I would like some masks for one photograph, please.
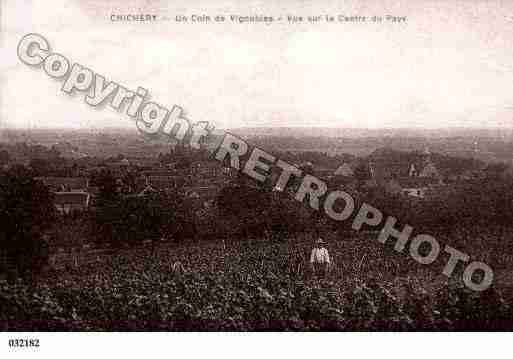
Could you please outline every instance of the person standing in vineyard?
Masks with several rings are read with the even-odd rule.
[[[311,268],[314,275],[319,278],[324,278],[327,274],[329,270],[331,262],[329,254],[327,249],[325,246],[326,243],[320,238],[315,242],[315,245],[311,252],[310,261]]]

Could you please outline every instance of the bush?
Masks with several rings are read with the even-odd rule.
[[[22,168],[18,168],[13,172],[0,174],[0,257],[1,261],[0,269],[8,273],[9,278],[17,276],[29,277],[40,270],[46,262],[48,254],[47,245],[42,239],[41,233],[56,219],[56,213],[53,203],[53,196],[43,184],[30,176],[28,172]]]

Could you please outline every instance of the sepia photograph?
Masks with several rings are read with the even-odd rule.
[[[496,0],[340,1],[128,0],[0,0],[0,329],[6,353],[37,352],[51,333],[70,333],[85,347],[88,333],[128,333],[118,343],[137,342],[146,331],[166,342],[172,333],[249,333],[299,332],[307,340],[321,333],[319,340],[349,340],[345,335],[393,332],[405,339],[414,332],[444,333],[451,332],[509,332],[513,330],[513,33],[513,2]],[[188,346],[207,343],[195,336]]]

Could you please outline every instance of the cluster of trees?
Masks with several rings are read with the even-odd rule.
[[[363,192],[347,190],[355,197],[355,207],[358,208],[364,202],[377,208],[385,215],[397,218],[397,229],[407,224],[413,226],[417,231],[434,235],[448,237],[455,241],[471,241],[474,236],[502,229],[513,228],[513,182],[506,177],[493,175],[494,171],[490,170],[491,175],[484,178],[442,188],[444,192],[422,200],[391,194],[381,190]],[[218,199],[219,217],[214,223],[225,223],[221,229],[218,225],[218,230],[232,233],[242,237],[252,236],[256,237],[269,234],[279,237],[311,230],[316,233],[334,230],[346,231],[351,229],[351,224],[357,211],[350,218],[343,222],[330,221],[322,212],[309,210],[307,204],[299,203],[287,192],[274,192],[265,186],[246,185],[239,180],[219,193]],[[467,236],[458,235],[463,232],[467,232]],[[489,243],[493,247],[498,243]],[[366,178],[363,172],[360,177]]]
[[[0,271],[7,273],[9,277],[16,276],[29,276],[40,269],[45,263],[47,256],[47,246],[41,235],[54,222],[56,214],[53,204],[52,193],[40,182],[35,180],[24,167],[16,167],[7,172],[0,173]]]
[[[215,220],[216,230],[220,236],[230,236],[236,238],[253,238],[266,237],[270,239],[282,239],[300,233],[315,231],[319,226],[321,219],[316,211],[310,209],[302,203],[298,202],[287,192],[274,191],[266,185],[256,186],[249,182],[245,182],[237,179],[219,193],[217,200],[218,215]]]
[[[30,145],[24,142],[11,145],[0,144],[0,166],[7,165],[16,160],[28,161],[28,169],[32,176],[47,176],[70,177],[78,176],[85,171],[85,166],[75,161],[63,157],[57,146],[48,147],[41,145]]]
[[[195,232],[192,208],[178,192],[162,192],[150,193],[144,196],[120,196],[104,188],[100,193],[100,199],[94,213],[92,226],[95,240],[100,243],[112,245],[118,247],[136,244],[148,240],[171,239],[177,241],[187,238],[193,237]]]
[[[96,242],[102,245],[111,245],[119,247],[139,243],[146,240],[157,240],[163,238],[178,240],[194,237],[195,232],[192,206],[178,193],[162,192],[150,194],[146,196],[126,196],[116,190],[116,182],[113,176],[107,172],[100,174],[97,179],[100,190],[99,198],[94,211],[89,213],[71,214],[73,221],[68,221],[57,214],[54,204],[54,195],[42,182],[35,179],[32,170],[21,165],[12,167],[7,171],[0,172],[0,273],[7,274],[8,278],[23,277],[28,278],[40,271],[48,261],[48,242],[44,237],[50,233],[56,237],[49,240],[64,240],[63,245],[71,245],[88,242]],[[79,240],[63,237],[77,237],[69,233],[72,226],[79,227],[85,240]],[[56,229],[63,226],[68,234]],[[71,240],[75,243],[65,243]]]
[[[8,165],[14,162],[20,162],[28,163],[27,169],[29,170],[31,175],[36,177],[41,176],[72,177],[85,176],[91,166],[101,166],[113,161],[118,161],[124,158],[123,154],[114,157],[104,158],[85,156],[75,158],[65,157],[60,149],[78,151],[78,148],[66,144],[54,145],[50,147],[39,145],[30,145],[24,142],[20,142],[12,145],[0,144],[0,166]]]

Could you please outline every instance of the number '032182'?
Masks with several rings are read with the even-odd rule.
[[[28,348],[32,348],[39,347],[39,339],[9,339],[8,343],[9,347],[14,348],[21,348],[25,347]]]

